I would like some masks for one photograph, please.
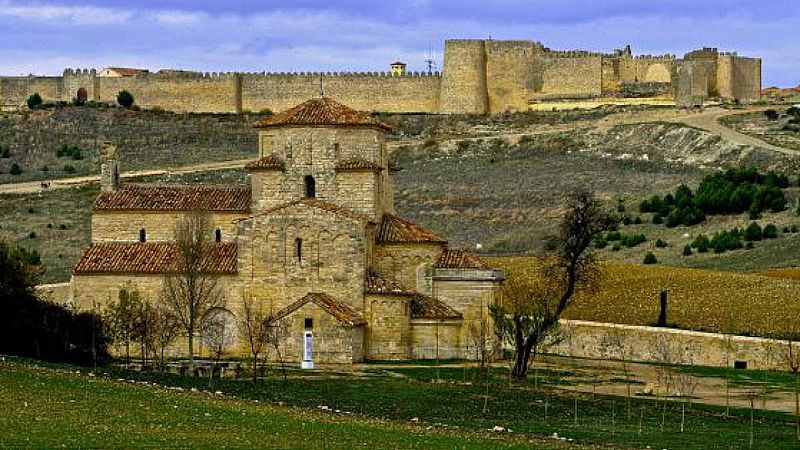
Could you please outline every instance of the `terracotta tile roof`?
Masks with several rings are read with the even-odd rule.
[[[96,199],[94,206],[95,211],[118,211],[122,210],[145,211],[182,211],[201,210],[219,212],[250,212],[251,192],[249,187],[199,185],[191,186],[139,185],[123,185],[119,190],[112,192],[101,192]]]
[[[367,222],[371,220],[365,215],[346,209],[332,203],[320,200],[316,198],[303,198],[285,203],[258,213],[258,215],[271,214],[284,209],[299,205],[303,205],[312,207],[356,220]]]
[[[345,304],[337,300],[325,293],[310,293],[299,300],[278,311],[270,317],[269,322],[273,322],[285,318],[306,304],[312,302],[324,310],[335,318],[341,323],[352,326],[362,326],[367,324],[362,316]]]
[[[446,243],[447,241],[437,236],[431,231],[409,221],[390,214],[384,214],[379,227],[377,235],[377,243]]]
[[[463,319],[462,314],[444,303],[432,297],[418,293],[412,297],[410,306],[412,319]]]
[[[285,164],[282,159],[275,155],[269,155],[264,157],[250,162],[245,165],[245,168],[249,170],[278,170],[285,171]]]
[[[383,276],[373,269],[369,269],[367,275],[365,288],[365,292],[369,294],[377,294],[400,295],[404,296],[418,294],[414,291],[407,288],[399,282],[393,279]]]
[[[380,165],[366,159],[359,157],[355,157],[339,162],[335,167],[335,171],[367,171],[380,172],[384,170]]]
[[[130,273],[163,274],[174,273],[178,271],[179,250],[177,244],[168,242],[134,243],[108,242],[110,243],[93,243],[86,250],[74,269],[74,273]],[[223,274],[235,274],[237,270],[237,249],[235,243],[211,244],[208,257],[203,263],[201,269],[204,273]]]
[[[489,266],[484,263],[478,256],[473,253],[455,249],[445,249],[438,259],[434,267],[439,268],[462,269],[471,269],[490,270]]]
[[[373,127],[390,133],[394,130],[388,125],[331,99],[323,97],[311,99],[280,113],[258,121],[254,124],[254,128],[264,128],[286,126],[342,126]]]

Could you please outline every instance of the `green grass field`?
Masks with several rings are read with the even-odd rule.
[[[415,417],[425,426],[436,424],[468,432],[479,432],[498,426],[512,429],[514,436],[546,437],[556,433],[582,445],[598,444],[624,448],[715,449],[748,448],[750,410],[732,410],[731,417],[724,417],[724,408],[695,404],[687,408],[684,432],[680,432],[681,406],[678,402],[633,397],[629,417],[624,397],[572,393],[558,389],[572,368],[539,371],[536,386],[533,379],[509,387],[506,368],[499,367],[492,369],[488,391],[482,375],[469,368],[397,365],[389,367],[368,367],[365,374],[355,376],[346,373],[290,371],[288,380],[284,381],[276,369],[255,388],[246,376],[237,380],[215,380],[210,386],[208,380],[150,373],[125,373],[125,377],[181,387],[213,390],[218,389],[237,398],[258,400],[262,403],[314,409],[324,406],[383,421],[407,422]],[[754,428],[755,449],[800,449],[794,435],[793,417],[787,414],[758,411]]]
[[[77,374],[69,368],[44,367],[25,363],[0,363],[0,448],[15,448],[297,448],[351,449],[356,448],[421,448],[426,449],[479,448],[564,448],[560,445],[533,441],[522,438],[460,431],[430,431],[423,427],[350,416],[326,414],[310,410],[263,405],[252,401],[201,393],[180,392],[100,377],[91,377],[86,373]]]

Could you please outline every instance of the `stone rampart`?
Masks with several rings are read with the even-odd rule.
[[[623,359],[620,350],[624,351],[624,359],[630,361],[727,367],[733,367],[736,362],[751,369],[786,370],[784,353],[788,348],[787,341],[664,328],[613,324],[572,320],[561,320],[562,340],[559,344],[549,348],[546,352],[571,357],[609,359]]]

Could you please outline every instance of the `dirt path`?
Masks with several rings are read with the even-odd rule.
[[[7,184],[0,184],[0,194],[20,194],[36,192],[40,192],[52,189],[68,188],[91,183],[96,183],[100,181],[100,175],[85,176],[47,180],[41,180],[26,182]],[[162,175],[168,173],[181,174],[226,169],[239,168],[244,166],[250,159],[206,163],[172,168],[166,168],[136,171],[123,172],[120,178],[127,179],[144,176]],[[49,189],[43,189],[41,183],[49,183]]]

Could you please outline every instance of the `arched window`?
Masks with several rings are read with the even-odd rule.
[[[142,242],[146,242],[146,230],[143,228],[139,230],[139,241]]]
[[[298,262],[302,262],[302,239],[300,238],[296,238],[295,241],[295,257],[297,258]]]
[[[315,180],[313,176],[308,175],[304,177],[305,187],[305,196],[308,198],[312,198],[316,197],[316,191]]]
[[[215,242],[217,242],[217,243],[221,242],[222,234],[220,229],[216,229],[215,232]]]

